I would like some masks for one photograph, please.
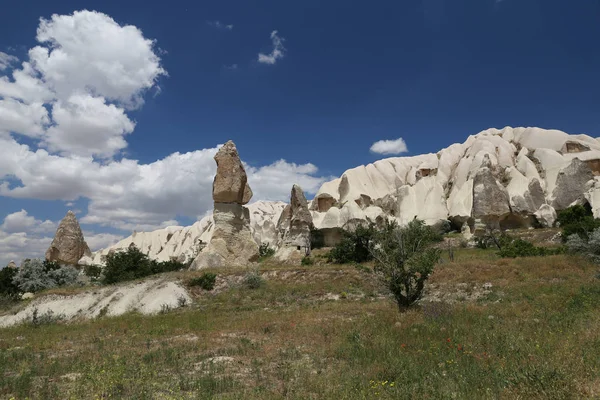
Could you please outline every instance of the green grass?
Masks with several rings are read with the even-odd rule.
[[[600,397],[600,280],[596,278],[598,268],[578,258],[559,256],[499,260],[494,252],[474,249],[457,249],[454,263],[441,264],[430,283],[451,292],[460,284],[479,287],[489,281],[493,289],[477,301],[451,303],[424,303],[402,314],[373,281],[373,275],[349,266],[297,268],[267,268],[263,273],[266,283],[256,290],[239,285],[220,292],[194,291],[195,306],[156,316],[132,314],[77,323],[14,327],[0,331],[0,398],[13,398],[242,399],[378,399],[567,399],[596,398]],[[243,280],[244,270],[216,271],[229,279]],[[189,278],[198,272],[172,275]]]

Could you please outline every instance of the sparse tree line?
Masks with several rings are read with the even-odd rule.
[[[354,263],[361,269],[374,273],[391,293],[400,309],[405,309],[421,298],[427,280],[441,259],[441,250],[432,245],[444,238],[422,221],[414,220],[405,226],[399,226],[395,221],[388,221],[378,228],[373,225],[360,225],[351,231],[344,231],[342,239],[326,256],[329,262],[341,264]],[[137,279],[160,273],[187,269],[187,265],[173,260],[162,262],[155,261],[132,245],[128,250],[107,254],[105,267],[85,266],[82,271],[72,266],[62,266],[56,263],[37,259],[25,260],[20,268],[3,268],[0,272],[0,295],[15,298],[26,292],[35,292],[62,286],[82,285],[89,281],[100,284],[109,284]],[[557,223],[562,229],[563,246],[555,247],[539,247],[530,242],[507,234],[490,231],[476,240],[476,246],[483,249],[496,248],[500,257],[548,256],[568,252],[585,256],[600,264],[600,220],[594,218],[589,208],[578,205],[559,212]],[[198,286],[205,290],[213,290],[217,274],[207,273],[188,282],[189,286]],[[311,233],[311,248],[323,247],[323,233],[314,229]],[[246,287],[257,288],[264,283],[259,273],[247,277]],[[269,258],[275,252],[267,245],[260,245],[261,261]],[[306,256],[302,261],[303,266],[313,265],[313,260]],[[373,269],[359,265],[366,262],[373,262]]]

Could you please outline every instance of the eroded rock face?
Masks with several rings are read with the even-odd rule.
[[[511,212],[508,194],[506,190],[495,178],[490,168],[484,167],[478,171],[474,178],[473,189],[473,217],[477,219],[488,220],[498,220],[505,216]]]
[[[275,258],[281,261],[285,261],[289,263],[299,263],[304,256],[310,253],[310,232],[313,227],[313,222],[304,193],[300,186],[294,184],[290,196],[290,204],[286,207],[282,213],[278,223],[277,228],[279,235],[278,247]]]
[[[208,246],[197,256],[192,265],[196,269],[211,267],[234,266],[244,266],[259,259],[258,245],[254,239],[251,231],[249,210],[242,205],[249,202],[252,196],[252,192],[247,182],[247,176],[234,143],[229,140],[218,152],[214,157],[217,164],[217,172],[213,184],[214,212],[213,210],[214,230]]]
[[[17,267],[16,263],[12,260],[8,263],[7,268],[11,268],[16,269]]]
[[[75,215],[71,210],[67,214],[60,223],[53,240],[49,248],[46,252],[45,257],[48,261],[54,261],[66,264],[76,265],[83,256],[91,256],[91,252],[85,240],[79,224]]]
[[[214,158],[217,164],[217,172],[213,184],[213,199],[215,203],[228,203],[247,204],[251,199],[253,194],[247,182],[247,176],[238,154],[236,146],[232,141],[228,141],[225,145],[221,147]]]
[[[253,237],[250,228],[250,217],[248,209],[237,203],[215,203],[213,214],[214,224],[215,228],[210,241],[206,249],[197,256],[193,264],[193,268],[198,269],[212,267],[235,266],[245,266],[258,260],[258,246]]]
[[[554,199],[552,206],[556,209],[561,210],[569,207],[572,203],[583,200],[585,191],[587,193],[587,183],[594,178],[593,174],[589,166],[578,158],[574,158],[569,165],[559,171],[556,181],[556,186],[552,194]]]

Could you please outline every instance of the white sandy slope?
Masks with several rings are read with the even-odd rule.
[[[38,317],[50,313],[55,317],[59,317],[64,321],[95,318],[100,315],[117,316],[134,310],[143,314],[155,314],[167,307],[171,309],[179,307],[181,302],[191,304],[191,298],[185,289],[177,283],[160,279],[150,279],[145,281],[92,289],[85,292],[69,296],[49,295],[36,298],[17,314],[0,316],[0,327],[6,327],[32,320],[33,311],[37,309]]]

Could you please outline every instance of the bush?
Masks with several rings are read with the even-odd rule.
[[[204,290],[209,291],[213,290],[215,285],[217,275],[214,273],[204,273],[200,276],[192,279],[188,282],[188,286],[199,286]]]
[[[582,255],[588,258],[595,263],[600,264],[600,227],[590,232],[587,239],[582,238],[579,234],[573,234],[567,238],[566,246],[569,251],[573,253]]]
[[[99,281],[102,273],[102,267],[95,265],[87,265],[85,266],[84,267],[84,274],[88,277],[94,282]]]
[[[257,289],[264,285],[264,280],[258,272],[259,271],[254,271],[246,274],[246,275],[243,282],[244,286],[250,289]]]
[[[307,256],[304,256],[301,261],[301,265],[305,266],[309,266],[314,264],[314,263],[313,259]]]
[[[273,256],[275,253],[275,249],[271,248],[268,243],[264,243],[259,246],[259,261],[261,261]]]
[[[111,253],[106,256],[106,265],[103,272],[104,274],[103,283],[108,284],[137,279],[154,274],[179,270],[187,268],[183,263],[173,260],[161,262],[157,262],[149,259],[147,255],[143,253],[133,245],[125,251]]]
[[[44,262],[38,259],[26,259],[19,269],[13,279],[13,283],[23,292],[35,292],[51,288],[58,286],[48,272],[54,270],[55,264]]]
[[[72,285],[76,283],[79,275],[80,274],[79,270],[72,266],[61,266],[60,268],[51,270],[48,272],[48,276],[54,281],[56,286],[65,286]]]
[[[502,247],[498,253],[499,256],[505,258],[527,257],[538,256],[547,256],[563,253],[563,248],[555,248],[539,247],[528,241],[518,238],[517,238]]]
[[[12,297],[16,297],[20,292],[19,287],[12,281],[16,275],[18,270],[15,268],[10,268],[6,267],[0,270],[0,295]]]
[[[383,230],[377,233],[371,246],[371,252],[375,261],[375,270],[393,295],[401,312],[421,298],[425,282],[429,277],[440,258],[440,250],[429,246],[435,241],[437,234],[421,220],[414,220],[404,227],[400,227],[394,222],[387,222]]]
[[[353,262],[360,263],[372,260],[372,256],[370,250],[370,245],[375,233],[375,229],[373,225],[366,226],[360,225],[353,231],[345,231],[342,239],[330,252],[328,257],[330,261],[341,264]]]
[[[600,227],[600,220],[594,219],[590,206],[585,207],[581,205],[576,205],[558,212],[557,221],[562,229],[562,239],[564,243],[571,235],[576,234],[583,239],[587,240],[589,233]]]

